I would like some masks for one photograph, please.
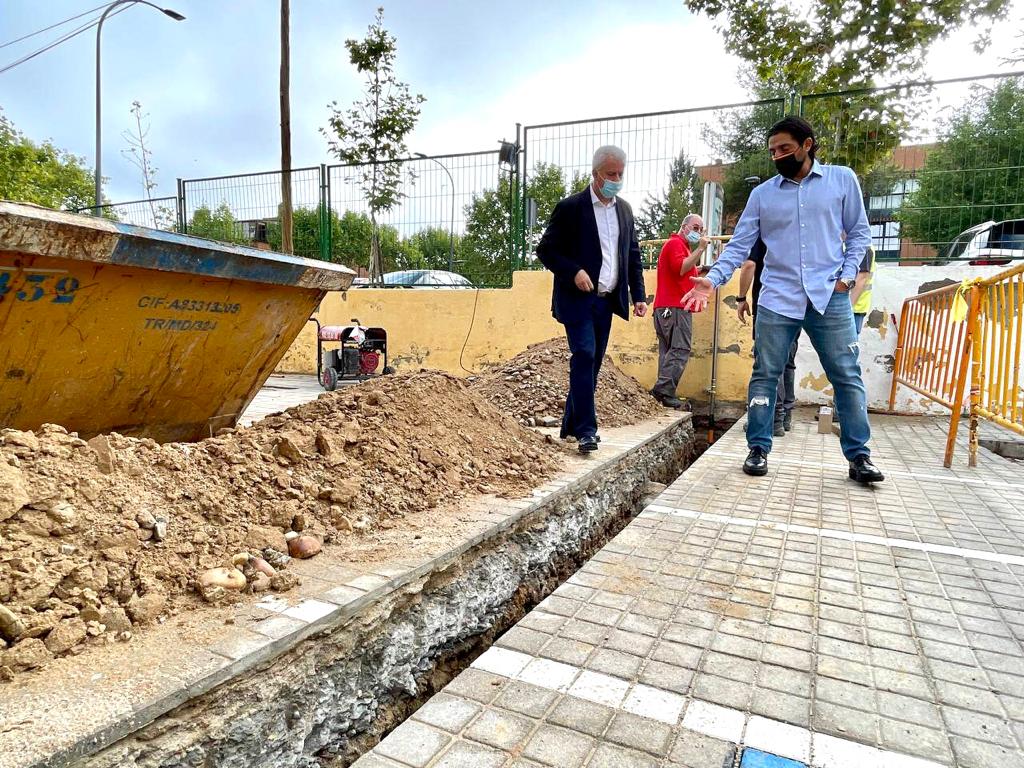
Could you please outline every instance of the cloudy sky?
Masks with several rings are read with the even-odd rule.
[[[408,147],[430,154],[495,148],[497,139],[514,137],[515,122],[532,123],[727,103],[747,97],[736,81],[738,60],[725,51],[709,20],[691,15],[680,0],[589,0],[518,0],[513,4],[482,0],[386,0],[385,24],[399,39],[398,75],[428,99]],[[178,23],[145,6],[135,6],[107,21],[103,34],[104,170],[111,200],[135,199],[143,194],[137,171],[120,155],[126,144],[120,133],[131,126],[130,103],[140,100],[151,123],[150,139],[162,194],[174,194],[174,179],[278,168],[278,0],[162,0],[188,18]],[[379,0],[292,0],[292,89],[293,157],[295,166],[328,162],[326,143],[318,129],[326,123],[328,101],[346,104],[359,96],[363,85],[348,62],[343,40],[363,35]],[[94,163],[94,30],[90,31],[0,76],[0,106],[20,130],[37,141],[46,138]],[[1000,70],[1000,59],[1017,45],[1014,35],[1021,28],[1019,3],[1012,21],[997,28],[990,51],[979,57],[969,50],[974,31],[964,31],[932,52],[927,70],[932,78],[957,77]],[[101,0],[0,0],[0,44],[99,5]],[[41,46],[63,29],[0,48],[0,67]]]

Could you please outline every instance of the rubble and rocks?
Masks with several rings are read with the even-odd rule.
[[[529,346],[526,350],[508,361],[470,380],[470,387],[500,410],[527,426],[555,427],[560,425],[568,384],[570,354],[567,341],[560,337]],[[607,356],[602,365],[596,392],[596,407],[599,425],[609,427],[624,426],[646,420],[663,413],[664,409],[638,382],[621,371]]]
[[[306,558],[343,537],[367,535],[393,518],[411,515],[473,493],[522,495],[551,475],[559,465],[558,450],[471,392],[458,378],[430,371],[380,379],[332,393],[252,425],[193,444],[164,444],[109,433],[86,442],[58,426],[45,425],[37,432],[0,430],[0,681],[91,645],[129,639],[137,626],[160,622],[200,600],[240,599],[239,585],[249,591],[292,589],[300,580],[289,569],[291,557]],[[202,578],[213,570],[221,574],[220,581]]]

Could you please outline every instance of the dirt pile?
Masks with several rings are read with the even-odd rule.
[[[250,426],[193,444],[167,444],[110,434],[86,442],[52,424],[35,433],[5,430],[0,435],[0,679],[42,665],[54,656],[78,652],[90,644],[129,638],[135,625],[161,620],[201,594],[209,601],[228,599],[242,589],[288,589],[297,581],[287,573],[288,554],[311,557],[325,544],[389,525],[389,521],[470,494],[521,495],[551,475],[559,464],[556,449],[470,392],[460,380],[439,372],[385,378],[333,393]]]
[[[567,341],[562,337],[533,345],[505,363],[471,380],[470,387],[502,411],[528,426],[555,426],[560,425],[568,384],[570,354]],[[602,365],[596,392],[596,407],[599,425],[611,427],[633,424],[661,414],[665,411],[638,382],[618,369],[607,356]]]

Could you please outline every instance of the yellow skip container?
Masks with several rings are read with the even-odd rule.
[[[233,424],[262,386],[327,291],[348,289],[355,274],[346,267],[0,200],[0,426],[34,430],[44,423],[56,423],[87,437],[112,431],[168,442],[197,440]]]

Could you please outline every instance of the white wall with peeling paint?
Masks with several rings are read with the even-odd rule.
[[[868,317],[860,337],[861,361],[870,408],[887,409],[890,391],[892,363],[898,334],[896,328],[905,298],[969,278],[992,276],[1008,267],[979,267],[966,264],[945,266],[899,266],[892,264],[879,264],[874,279],[872,315]],[[826,404],[831,401],[832,390],[807,336],[802,333],[797,357],[796,390],[797,402],[803,404]],[[896,408],[900,413],[948,415],[949,410],[904,387],[897,389]]]

